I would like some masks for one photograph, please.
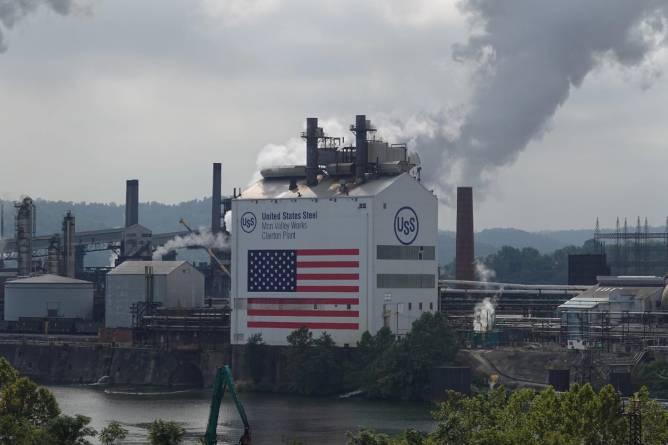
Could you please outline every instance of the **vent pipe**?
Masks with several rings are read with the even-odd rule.
[[[318,149],[317,145],[318,141],[318,118],[307,118],[306,135],[305,134],[306,142],[306,158],[307,162],[306,169],[306,184],[311,187],[317,185],[318,153]]]
[[[355,162],[356,182],[359,183],[364,182],[368,161],[367,129],[366,115],[357,115],[354,130],[355,128],[356,140],[356,157]]]
[[[456,280],[475,281],[474,259],[474,236],[472,187],[457,187],[457,212],[456,235],[456,265],[455,276]]]
[[[135,179],[131,180],[126,180],[126,193],[125,216],[125,227],[129,227],[138,224],[138,189],[139,187],[138,180]]]
[[[214,234],[219,232],[221,229],[221,187],[222,189],[221,180],[221,163],[213,163],[213,179],[212,202],[211,230]]]

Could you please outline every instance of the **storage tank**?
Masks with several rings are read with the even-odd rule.
[[[5,282],[4,319],[10,321],[17,321],[21,318],[30,317],[47,318],[77,318],[87,320],[92,319],[93,299],[93,283],[56,275],[47,274]]]

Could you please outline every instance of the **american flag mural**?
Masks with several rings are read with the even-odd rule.
[[[247,289],[248,295],[258,295],[248,298],[247,313],[248,317],[247,328],[258,328],[296,329],[304,326],[310,329],[337,330],[359,330],[359,249],[353,248],[340,249],[248,250]]]

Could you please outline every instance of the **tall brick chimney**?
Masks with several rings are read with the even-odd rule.
[[[457,214],[456,237],[456,261],[455,278],[458,280],[467,280],[471,281],[475,280],[474,259],[474,239],[473,216],[473,210],[472,187],[458,187],[457,192]]]

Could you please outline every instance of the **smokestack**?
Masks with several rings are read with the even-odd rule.
[[[63,251],[63,263],[62,272],[65,277],[75,278],[75,273],[76,262],[75,257],[75,245],[74,241],[75,235],[75,218],[69,210],[63,218],[62,229],[62,237],[63,243],[62,247]]]
[[[218,233],[221,229],[221,187],[222,189],[221,180],[221,163],[213,163],[213,179],[212,202],[212,207],[211,230],[213,234]]]
[[[465,280],[470,281],[475,280],[474,265],[474,237],[473,216],[472,187],[457,187],[457,215],[456,238],[456,265],[455,278],[458,280]]]
[[[317,142],[318,140],[318,118],[307,118],[306,137],[306,157],[307,161],[306,170],[306,184],[311,187],[317,185],[318,152]]]
[[[125,227],[130,227],[130,226],[138,224],[138,186],[138,180],[134,179],[135,180],[126,180],[126,193],[125,216]]]
[[[356,182],[360,183],[364,181],[366,171],[368,162],[367,131],[366,116],[364,115],[357,115],[356,118],[355,128],[356,140],[356,158],[355,162],[356,166]]]
[[[25,197],[22,202],[14,204],[17,209],[15,229],[15,235],[17,254],[17,267],[19,276],[29,276],[32,271],[32,241],[34,233],[34,226],[35,206],[30,197]]]
[[[4,225],[4,201],[0,201],[0,239],[4,239],[5,238]]]

